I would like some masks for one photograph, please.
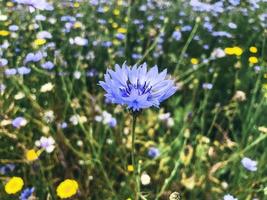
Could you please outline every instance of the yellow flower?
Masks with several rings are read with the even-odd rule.
[[[36,46],[40,46],[46,43],[46,40],[44,39],[38,38],[40,39],[36,39],[34,42],[34,43]]]
[[[6,3],[7,7],[13,7],[14,5],[14,3],[12,2],[8,2]]]
[[[118,9],[114,9],[113,12],[114,15],[116,16],[120,15],[120,10]]]
[[[229,55],[233,55],[234,53],[234,52],[233,48],[228,47],[224,49],[225,54]]]
[[[250,52],[253,53],[257,53],[258,50],[257,49],[255,46],[251,46],[249,49]]]
[[[104,6],[103,11],[104,9],[104,13],[105,12],[109,11],[110,8],[108,6]]]
[[[237,56],[238,56],[242,55],[243,51],[241,48],[236,46],[237,47],[233,47],[234,54]]]
[[[113,42],[112,43],[116,46],[120,45],[121,44],[119,40],[115,39],[111,41]]]
[[[123,3],[123,0],[118,0],[118,2],[117,2],[120,7]]]
[[[227,55],[234,55],[238,56],[242,55],[243,51],[240,47],[234,46],[236,47],[231,47],[233,48],[229,47],[225,48],[224,51]]]
[[[80,22],[75,22],[73,26],[75,29],[80,28],[82,27],[82,23]]]
[[[117,28],[118,26],[118,24],[114,22],[112,24],[112,28]]]
[[[249,63],[254,64],[258,63],[258,58],[254,56],[250,56],[252,57],[249,57]]]
[[[29,150],[26,152],[26,158],[28,161],[32,161],[37,160],[40,154],[41,153],[37,152],[33,149]]]
[[[24,184],[23,179],[19,177],[12,177],[5,185],[5,190],[7,194],[14,194],[20,191],[22,188]]]
[[[266,83],[262,85],[262,88],[265,90],[267,90],[267,84]]]
[[[78,2],[75,2],[73,5],[73,7],[77,8],[81,6],[80,5]]]
[[[0,36],[7,36],[11,33],[8,31],[4,30],[0,30]]]
[[[119,30],[116,30],[120,33],[127,33],[127,29],[125,28],[121,28],[123,27],[117,29]]]
[[[134,170],[134,169],[133,165],[129,165],[128,164],[127,169],[129,172],[133,172]]]
[[[68,198],[71,197],[77,193],[78,189],[78,184],[75,180],[71,179],[66,179],[65,181],[61,182],[58,186],[56,190],[57,191],[57,195],[62,199]]]
[[[194,58],[191,58],[190,62],[194,65],[197,65],[199,63],[198,59]]]

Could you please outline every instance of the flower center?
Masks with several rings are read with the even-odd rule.
[[[141,85],[139,81],[138,79],[136,83],[137,84],[132,84],[128,79],[127,84],[124,88],[120,88],[121,93],[123,97],[128,97],[132,95],[136,95],[140,96],[145,94],[150,93],[150,92],[152,88],[152,86],[150,86],[148,82],[145,82],[145,83]]]

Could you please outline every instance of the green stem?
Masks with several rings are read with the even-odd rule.
[[[39,163],[39,164],[42,177],[44,184],[46,185],[48,194],[50,194],[52,199],[53,200],[55,200],[55,197],[52,189],[50,185],[50,184],[46,178],[44,171],[43,166],[40,160]]]
[[[179,168],[181,163],[180,161],[180,157],[178,156],[177,160],[175,161],[175,165],[172,171],[171,172],[170,176],[166,179],[165,179],[164,183],[159,192],[156,196],[155,200],[159,200],[159,199],[166,190],[167,188],[171,183],[177,174]],[[187,139],[185,139],[182,145],[182,151],[183,151],[187,142]],[[178,135],[181,136],[181,134]],[[180,141],[181,143],[181,140]]]
[[[182,63],[183,59],[184,56],[187,49],[188,49],[189,45],[194,37],[197,31],[198,27],[200,23],[200,18],[197,18],[194,26],[193,29],[190,34],[187,40],[185,45],[182,50],[178,60],[178,62],[174,71],[174,74],[177,74],[181,63]]]
[[[132,116],[133,117],[132,124],[132,140],[131,157],[132,163],[134,170],[135,187],[135,200],[138,200],[139,198],[139,183],[138,172],[135,161],[135,131],[137,115],[134,112]]]

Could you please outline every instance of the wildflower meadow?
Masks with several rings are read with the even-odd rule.
[[[0,200],[58,200],[62,199],[83,200],[267,200],[267,40],[267,0],[0,0]]]

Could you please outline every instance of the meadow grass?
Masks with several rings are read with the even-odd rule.
[[[251,1],[226,0],[220,1],[174,0],[170,1],[142,0],[94,0],[38,1],[18,0],[14,1],[0,0],[0,179],[0,200],[27,199],[53,200],[66,198],[84,200],[173,200],[177,199],[200,200],[267,200],[267,153],[266,149],[267,139],[266,101],[267,93],[266,71],[267,55],[267,0]],[[157,65],[160,72],[167,68],[168,74],[175,82],[176,92],[157,107],[140,109],[137,116],[127,106],[113,103],[105,97],[106,91],[99,85],[108,69],[115,70],[115,64],[124,65],[130,65],[147,63],[148,70]]]

